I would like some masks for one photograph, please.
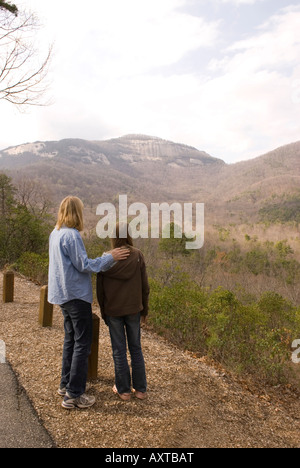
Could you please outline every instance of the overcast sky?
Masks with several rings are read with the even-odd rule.
[[[131,133],[147,134],[194,146],[228,162],[234,162],[258,156],[281,145],[300,140],[300,0],[90,0],[86,3],[80,0],[14,0],[19,8],[31,8],[43,24],[38,41],[42,55],[46,43],[54,42],[54,55],[51,67],[51,84],[49,96],[54,104],[45,108],[32,108],[21,114],[10,104],[0,100],[0,149],[27,142],[73,138],[100,140],[117,137]]]

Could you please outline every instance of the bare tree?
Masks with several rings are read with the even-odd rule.
[[[50,188],[44,185],[42,187],[41,183],[23,175],[24,176],[18,177],[14,180],[14,184],[16,189],[15,196],[16,201],[21,205],[27,208],[28,211],[33,214],[38,218],[42,218],[49,214],[54,206],[52,200],[53,195]]]
[[[17,11],[14,12],[0,5],[0,98],[18,106],[35,105],[47,105],[48,103],[44,101],[45,92],[47,88],[46,78],[48,73],[52,51],[52,47],[49,48],[46,55],[42,61],[39,60],[39,54],[34,45],[34,33],[38,30],[40,26],[36,17],[34,14]]]

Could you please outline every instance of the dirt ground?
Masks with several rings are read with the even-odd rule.
[[[33,404],[41,420],[59,448],[80,447],[101,448],[214,448],[262,447],[299,448],[300,418],[300,400],[288,386],[265,391],[236,378],[206,359],[197,359],[173,346],[147,329],[143,329],[143,346],[147,369],[149,388],[148,400],[140,401],[133,398],[130,402],[122,402],[112,392],[114,373],[111,349],[107,327],[101,322],[98,380],[90,386],[89,392],[96,396],[97,402],[93,408],[84,411],[76,410],[69,412],[61,408],[61,399],[56,393],[60,382],[61,360],[64,334],[62,316],[59,308],[54,308],[53,328],[41,328],[38,323],[38,316],[40,287],[20,277],[15,278],[15,302],[11,304],[0,304],[0,338],[6,342],[7,357]],[[0,294],[2,298],[2,276],[0,272]],[[94,312],[99,314],[99,310],[94,306]]]

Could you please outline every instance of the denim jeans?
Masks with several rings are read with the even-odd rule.
[[[88,371],[88,358],[91,351],[93,322],[92,321],[92,309],[91,304],[81,300],[73,300],[60,306],[64,317],[64,322],[65,336],[63,352],[62,374],[61,379],[61,388],[66,388],[69,395],[73,398],[79,397],[85,393]]]
[[[145,365],[141,344],[140,314],[136,314],[119,317],[112,317],[106,316],[108,326],[109,326],[113,352],[113,356],[115,367],[115,380],[118,393],[122,394],[131,392],[131,379],[130,370],[127,359],[127,349],[126,336],[131,357],[132,373],[132,380],[133,388],[138,391],[143,392],[147,392],[147,385]]]

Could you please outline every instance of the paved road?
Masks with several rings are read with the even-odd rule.
[[[19,384],[14,373],[8,364],[0,364],[0,448],[54,448],[54,444],[50,437],[40,422],[24,390]]]

